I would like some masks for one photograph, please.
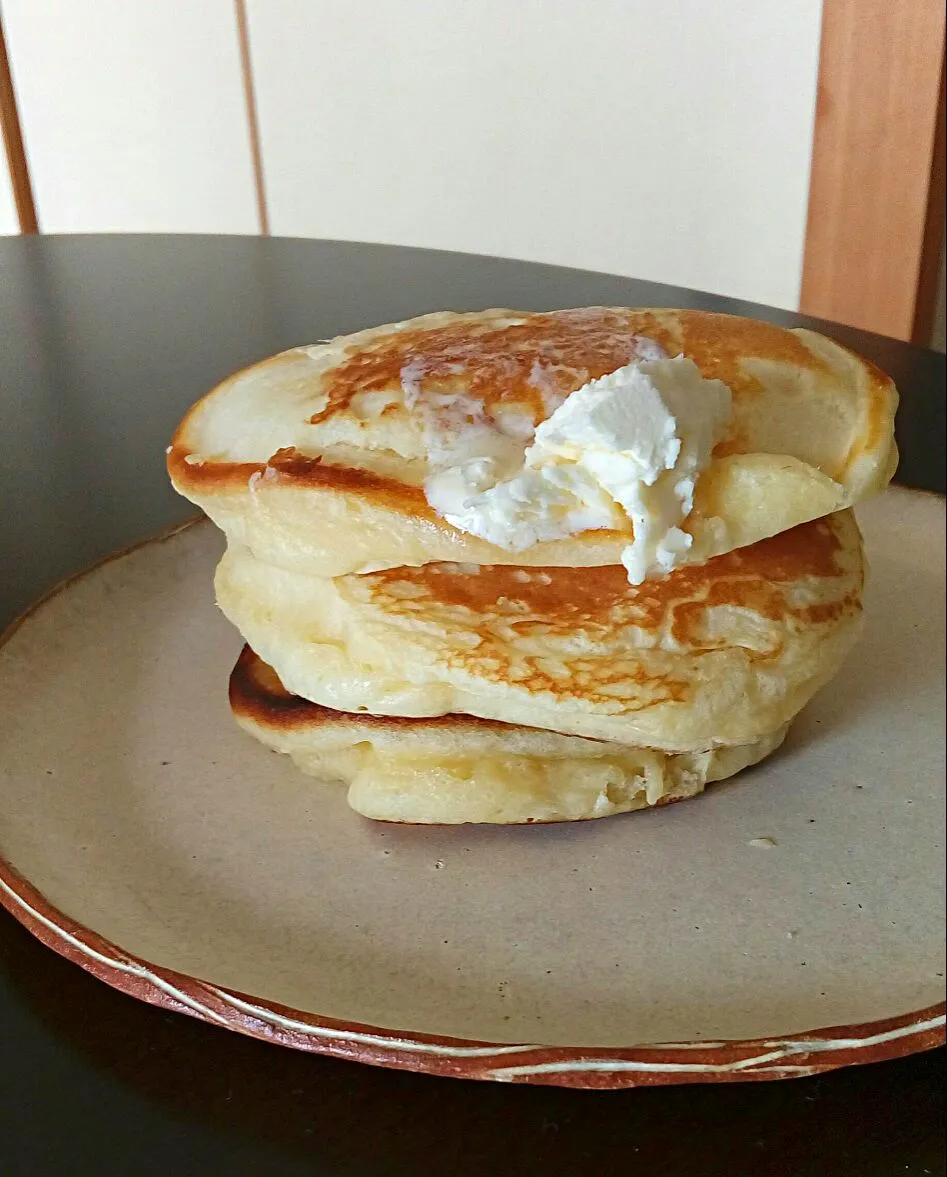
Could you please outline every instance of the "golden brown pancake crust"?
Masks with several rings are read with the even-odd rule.
[[[685,354],[695,362],[705,377],[722,379],[737,396],[758,392],[759,383],[741,364],[747,356],[761,355],[770,360],[825,371],[825,365],[788,332],[765,323],[697,311],[666,314],[659,311],[593,307],[531,315],[525,323],[509,326],[465,320],[436,328],[422,328],[387,334],[358,350],[332,373],[327,382],[328,404],[311,419],[317,424],[346,408],[358,392],[384,390],[400,384],[402,370],[410,363],[417,366],[423,390],[438,391],[446,384],[454,385],[461,370],[466,375],[465,386],[472,399],[481,402],[488,415],[508,404],[531,407],[535,426],[547,415],[544,400],[531,377],[536,365],[542,366],[544,377],[563,398],[586,383],[627,364],[636,357],[638,338],[643,336],[660,344],[669,355]]]
[[[510,565],[479,565],[470,570],[441,563],[379,571],[358,579],[388,612],[418,612],[415,601],[461,606],[479,613],[498,612],[514,617],[522,611],[538,615],[546,632],[570,632],[579,624],[607,626],[611,632],[621,621],[656,631],[670,618],[670,631],[677,641],[690,642],[687,611],[690,604],[746,606],[771,619],[794,612],[777,586],[809,577],[831,580],[841,573],[836,557],[842,545],[832,524],[820,520],[793,528],[745,549],[734,550],[700,565],[684,566],[668,576],[632,586],[622,565],[589,569],[561,567],[523,569]]]
[[[504,565],[479,566],[475,573],[444,563],[386,570],[348,579],[353,591],[370,599],[385,615],[451,624],[452,611],[462,609],[468,626],[471,614],[483,620],[476,628],[478,642],[471,648],[455,648],[449,659],[451,666],[465,667],[485,679],[506,683],[514,673],[519,687],[607,704],[620,684],[634,682],[645,689],[649,707],[660,701],[681,701],[688,696],[688,683],[670,674],[647,674],[632,650],[630,658],[615,650],[611,658],[573,656],[559,664],[554,657],[528,657],[515,639],[580,636],[591,645],[611,640],[624,626],[666,636],[696,654],[727,647],[728,642],[706,632],[708,609],[724,606],[744,608],[761,617],[785,624],[827,625],[860,610],[860,576],[852,591],[818,604],[796,605],[792,601],[794,587],[807,578],[829,581],[852,575],[837,559],[841,546],[836,520],[828,519],[801,525],[744,549],[735,550],[701,565],[683,567],[665,578],[630,586],[623,566],[607,566],[592,570],[561,567],[523,569]],[[746,651],[753,661],[776,661],[782,650],[781,642],[771,649]]]
[[[488,417],[500,407],[522,407],[537,425],[549,414],[539,390],[529,378],[538,364],[544,380],[563,396],[634,359],[639,337],[655,340],[671,355],[684,354],[694,361],[705,377],[722,379],[733,391],[736,422],[741,401],[756,396],[762,386],[747,360],[792,365],[802,370],[828,374],[827,365],[791,332],[764,322],[696,310],[665,310],[592,307],[528,315],[524,324],[504,325],[516,312],[494,312],[461,316],[449,324],[385,332],[366,342],[351,345],[349,358],[325,375],[320,389],[327,397],[326,406],[309,419],[317,425],[347,410],[355,394],[401,387],[401,372],[409,362],[417,366],[420,387],[428,393],[461,384],[473,401],[481,401]],[[286,484],[353,492],[368,501],[423,518],[435,518],[421,488],[355,468],[329,464],[288,447],[277,451],[267,463],[212,461],[190,464],[186,439],[192,410],[180,424],[168,452],[168,470],[177,486],[207,493],[245,486],[250,476],[270,467]],[[871,409],[857,451],[876,445],[888,411],[890,383],[882,371],[860,359],[871,380]],[[746,444],[738,425],[717,447],[717,455],[745,452]],[[266,363],[280,363],[279,355]]]

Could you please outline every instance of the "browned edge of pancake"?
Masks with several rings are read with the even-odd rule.
[[[436,727],[444,727],[502,731],[521,726],[459,713],[428,717],[411,717],[376,715],[369,712],[345,712],[326,707],[292,694],[285,688],[274,670],[245,644],[229,677],[228,696],[232,712],[271,730],[288,731],[330,724],[339,727],[376,727],[384,729],[418,727],[427,730]]]

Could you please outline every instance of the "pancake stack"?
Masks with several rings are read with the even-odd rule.
[[[350,806],[370,818],[415,823],[520,823],[587,819],[684,799],[766,757],[779,746],[793,717],[840,668],[859,631],[865,561],[851,506],[887,485],[897,461],[892,428],[897,395],[886,375],[823,335],[699,311],[584,308],[539,314],[498,311],[435,314],[284,352],[230,378],[193,407],[175,434],[167,459],[173,484],[216,522],[229,541],[215,578],[218,604],[247,643],[230,678],[230,704],[240,726],[314,776],[347,783]],[[689,358],[704,378],[726,384],[730,411],[694,490],[680,565],[633,585],[621,560],[635,534],[630,519],[509,549],[450,522],[432,505],[431,472],[448,469],[458,435],[515,468],[541,425],[578,389],[651,355]]]

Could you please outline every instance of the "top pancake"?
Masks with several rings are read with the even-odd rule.
[[[644,340],[657,342],[669,355],[689,356],[705,377],[723,380],[733,392],[732,424],[697,486],[695,508],[684,527],[695,536],[689,559],[696,563],[846,507],[883,488],[897,464],[892,430],[897,393],[883,372],[817,333],[701,311],[587,308],[536,314],[497,310],[466,314],[438,313],[284,352],[231,377],[194,406],[176,432],[167,460],[174,486],[206,511],[232,540],[248,547],[262,560],[323,577],[445,560],[525,566],[587,566],[617,564],[631,532],[595,531],[511,553],[452,527],[430,509],[423,492],[430,438],[474,423],[527,445],[535,429],[572,390],[635,359]]]

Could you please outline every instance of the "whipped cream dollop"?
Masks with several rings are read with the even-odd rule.
[[[658,345],[645,340],[635,361],[570,393],[536,430],[530,445],[524,440],[521,418],[515,428],[505,427],[502,417],[489,422],[460,396],[441,396],[426,402],[423,418],[431,473],[425,483],[425,494],[433,509],[454,526],[513,553],[540,542],[562,539],[590,530],[632,528],[633,538],[621,555],[631,584],[665,574],[684,562],[693,538],[680,527],[692,510],[696,483],[731,416],[731,391],[722,381],[705,379],[693,361],[682,356],[667,358]],[[402,374],[406,392],[413,390]]]

